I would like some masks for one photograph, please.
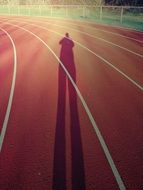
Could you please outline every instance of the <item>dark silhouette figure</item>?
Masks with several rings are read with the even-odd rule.
[[[85,190],[85,182],[84,169],[83,156],[81,139],[79,119],[77,105],[77,97],[76,92],[62,67],[59,64],[58,91],[58,96],[57,117],[56,126],[55,141],[54,154],[53,185],[53,190],[65,190],[67,189],[66,184],[66,173],[65,140],[65,114],[66,92],[66,81],[68,85],[69,102],[70,110],[70,116],[71,120],[70,121],[71,143],[71,150],[72,156],[71,154],[72,164],[72,190]],[[74,44],[72,40],[70,38],[68,33],[66,33],[65,38],[61,39],[59,43],[61,46],[60,59],[63,64],[70,74],[76,84],[76,73],[74,61],[74,57],[73,50]]]

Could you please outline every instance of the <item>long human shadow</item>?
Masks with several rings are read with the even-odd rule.
[[[66,95],[66,90],[68,90],[69,97],[70,115],[70,122],[71,142],[71,159],[72,167],[71,165],[72,171],[72,190],[85,190],[85,178],[84,169],[83,152],[82,147],[80,127],[78,111],[77,104],[77,97],[76,92],[73,86],[63,70],[63,69],[60,64],[59,66],[58,81],[58,99],[57,114],[56,127],[55,138],[54,155],[53,178],[53,190],[65,190],[67,189],[66,182],[66,163],[65,130],[65,117]],[[73,50],[74,44],[72,40],[70,38],[68,33],[66,33],[65,37],[61,39],[59,43],[61,46],[60,59],[63,64],[66,68],[73,79],[76,84],[76,71],[74,61],[74,57]]]

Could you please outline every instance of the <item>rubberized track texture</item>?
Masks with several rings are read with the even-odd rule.
[[[142,190],[143,186],[143,166],[142,162],[143,158],[143,93],[143,33],[139,31],[102,25],[79,21],[60,19],[35,17],[8,17],[4,16],[0,18],[0,87],[1,85],[0,97],[0,190],[115,190],[117,189]]]

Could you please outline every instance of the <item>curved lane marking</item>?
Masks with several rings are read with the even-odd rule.
[[[123,35],[118,33],[105,30],[101,29],[94,28],[97,26],[95,25],[96,26],[91,26],[83,25],[84,22],[81,22],[83,23],[78,25],[78,24],[69,23],[74,26],[84,26],[86,28],[90,28],[97,31],[100,31],[111,34],[125,38],[135,41],[141,43],[143,43],[143,40],[139,40],[135,38]],[[117,27],[119,28],[116,28],[120,30],[124,29],[124,31],[128,31],[126,32],[130,31],[130,29],[124,28]],[[68,22],[68,18],[67,20],[65,19],[61,19],[60,21],[64,22],[62,23],[67,23]],[[136,31],[136,30],[133,32],[137,33],[141,33],[142,35],[143,32],[141,31]],[[91,24],[96,24],[91,22],[86,22],[84,23]],[[69,20],[71,21],[78,22],[74,20],[73,20]],[[44,18],[40,16],[39,16],[37,17]],[[110,25],[106,25],[109,27],[110,27]],[[102,24],[97,24],[100,25],[102,26]],[[43,17],[46,18],[48,17]],[[112,29],[112,26],[111,27]]]
[[[139,40],[135,38],[123,35],[116,32],[113,32],[106,30],[94,28],[96,27],[96,24],[98,25],[105,26],[105,27],[107,26],[114,29],[114,28],[122,31],[129,32],[129,31],[131,32],[133,31],[135,33],[140,33],[142,34],[143,32],[132,28],[127,28],[108,25],[104,24],[98,23],[95,24],[96,23],[91,22],[77,20],[77,21],[70,19],[68,19],[60,18],[60,20],[61,21],[65,23],[67,23],[69,21],[76,22],[77,24],[70,23],[71,25],[76,26],[82,26],[93,29],[99,31],[100,31],[111,34],[125,38],[141,43],[143,43],[143,40]],[[55,19],[59,19],[59,18],[60,17],[48,17],[40,16],[36,16],[37,19],[37,17],[39,18],[43,18],[46,19],[44,18],[48,19],[46,18]],[[85,25],[81,25],[85,23],[89,24],[93,24],[95,25],[93,26]],[[29,20],[29,16],[24,15],[26,16],[24,17],[28,17]],[[22,17],[24,16],[19,16]],[[17,18],[20,19],[22,18]],[[77,23],[80,22],[79,24]]]
[[[92,38],[97,39],[104,42],[116,47],[121,48],[119,49],[123,49],[123,50],[135,55],[140,57],[143,58],[143,55],[135,52],[129,49],[119,45],[112,42],[96,36],[90,34],[86,32],[83,32],[79,30],[75,29],[60,25],[47,22],[48,21],[44,22],[42,20],[42,23],[44,23],[56,26],[62,28],[66,28],[80,33],[88,36]]]
[[[97,57],[113,69],[115,70],[123,76],[138,88],[142,91],[143,91],[143,86],[142,86],[132,79],[122,71],[113,65],[108,61],[101,56],[91,50],[85,46],[78,42],[74,40],[73,39],[74,43],[75,43],[77,44],[84,49],[85,49],[89,52],[96,56]],[[56,34],[60,36],[64,36],[62,34],[46,28],[47,27],[43,27],[35,24],[30,24],[26,22],[19,22],[22,23],[26,23],[27,25],[36,26],[36,27],[41,28],[45,30],[49,31]],[[4,23],[8,23],[6,24],[12,25],[17,27],[19,25],[12,24],[8,22],[2,22]]]
[[[129,39],[140,43],[143,43],[143,40],[138,40],[138,39],[123,35],[116,32],[106,31],[108,30],[99,29],[95,28],[97,24],[98,25],[105,27],[110,27],[112,30],[112,28],[115,29],[127,32],[130,31],[130,32],[134,31],[132,32],[139,34],[137,33],[141,33],[142,34],[143,32],[139,30],[132,28],[123,27],[119,26],[115,26],[107,24],[96,23],[94,22],[84,21],[66,18],[60,18],[60,21],[65,22],[66,22],[70,21],[75,22],[80,24],[75,24],[71,23],[72,25],[79,26],[83,26],[85,27],[94,29],[98,31],[102,31],[106,33],[110,33],[114,35]],[[33,17],[28,15],[29,16],[25,15],[17,15],[20,17],[24,17],[31,18],[31,17],[35,19],[34,17],[42,18],[58,19],[59,21],[59,17],[56,17],[52,16],[54,17],[44,16],[35,16]],[[84,25],[80,25],[82,24],[86,24],[84,23],[89,24],[94,24],[94,26]],[[5,15],[7,16],[6,18],[6,20],[9,15]],[[5,19],[4,17],[3,19]]]
[[[26,29],[17,25],[10,24],[29,33],[35,37],[43,43],[54,56],[58,62],[62,67],[67,76],[71,82],[76,91],[77,94],[86,112],[93,127],[100,143],[107,160],[110,166],[114,176],[118,185],[120,190],[126,190],[126,188],[116,167],[111,155],[103,137],[95,121],[93,116],[92,115],[88,106],[82,95],[74,81],[65,67],[53,50],[39,37],[35,34],[29,30]]]
[[[14,53],[14,66],[13,77],[11,87],[10,94],[9,98],[6,112],[2,128],[0,136],[0,152],[1,152],[5,136],[8,123],[9,118],[12,105],[12,104],[14,93],[16,79],[17,63],[17,57],[16,48],[13,40],[9,33],[2,28],[0,26],[0,30],[2,30],[9,38],[12,44]]]
[[[129,49],[119,45],[110,41],[104,39],[100,37],[95,36],[86,32],[84,32],[80,30],[75,29],[67,27],[67,26],[60,25],[51,23],[48,21],[38,21],[39,22],[41,23],[45,23],[49,25],[53,25],[61,28],[64,28],[72,30],[76,32],[78,32],[82,34],[86,35],[92,38],[97,39],[104,42],[109,44],[115,47],[117,47],[121,49],[123,49],[123,50],[135,55],[140,57],[143,58],[143,55],[139,53],[133,51]],[[22,18],[22,20],[26,21],[28,20],[24,18],[24,19]],[[77,26],[79,25],[71,24]],[[132,38],[127,37],[130,39]],[[33,21],[31,20],[30,20],[31,22]],[[15,19],[10,19],[13,20]],[[37,19],[36,21],[37,23]],[[102,31],[101,29],[100,31]],[[142,42],[143,44],[143,41]]]

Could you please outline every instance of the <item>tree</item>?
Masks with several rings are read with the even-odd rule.
[[[123,5],[136,6],[141,6],[142,5],[143,7],[143,0],[105,0],[105,4],[119,5]]]

